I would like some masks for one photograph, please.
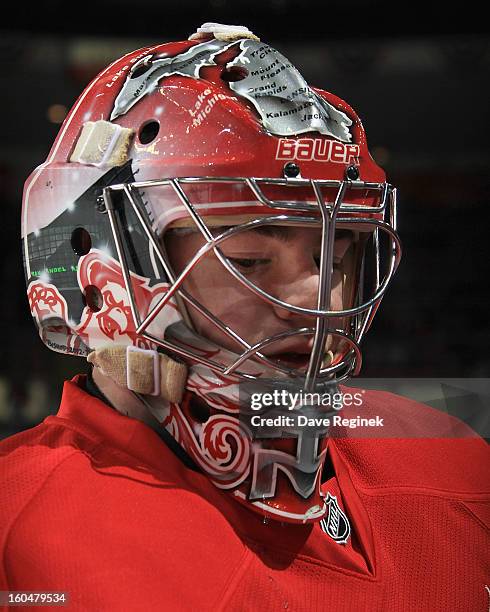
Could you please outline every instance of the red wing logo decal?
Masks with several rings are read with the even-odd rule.
[[[89,346],[92,350],[111,341],[122,344],[132,344],[140,348],[155,349],[154,343],[136,333],[136,328],[120,264],[112,258],[95,249],[80,259],[78,271],[78,283],[82,294],[87,286],[94,286],[99,289],[101,297],[100,307],[97,311],[85,306],[78,324],[70,320],[66,301],[56,286],[37,280],[31,283],[28,288],[28,296],[31,312],[36,321],[45,342],[54,350],[79,354],[86,354]],[[148,279],[131,272],[130,276],[137,309],[142,319],[146,317],[168,290],[168,283],[160,283],[150,287]],[[181,319],[174,301],[170,300],[164,309],[165,324],[169,325]],[[163,334],[162,321],[157,318],[152,324]],[[75,342],[83,342],[85,349],[75,349]],[[152,333],[151,324],[148,329]]]

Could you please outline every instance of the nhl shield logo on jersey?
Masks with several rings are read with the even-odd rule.
[[[328,491],[325,503],[329,508],[328,513],[328,517],[321,520],[320,525],[321,529],[335,541],[339,544],[346,544],[351,534],[351,529],[349,520],[338,504],[336,496],[332,495]]]

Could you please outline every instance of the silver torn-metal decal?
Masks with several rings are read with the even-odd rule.
[[[175,74],[198,79],[201,68],[216,65],[215,56],[235,46],[239,46],[240,51],[236,57],[226,65],[227,70],[233,67],[242,67],[242,79],[227,83],[233,93],[250,101],[257,110],[264,128],[274,135],[287,136],[314,131],[330,136],[342,142],[352,142],[352,136],[349,129],[352,124],[352,120],[310,88],[296,67],[280,53],[268,45],[254,40],[242,39],[231,43],[217,40],[211,40],[196,45],[173,57],[146,56],[136,63],[127,77],[116,99],[110,119],[114,119],[126,113],[143,97],[156,90],[161,79]]]

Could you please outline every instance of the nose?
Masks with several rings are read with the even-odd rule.
[[[318,273],[310,273],[300,278],[288,283],[285,282],[279,289],[277,293],[280,300],[296,307],[308,309],[314,309],[317,305],[318,295],[319,277]],[[283,320],[289,320],[293,318],[304,320],[306,326],[312,326],[314,319],[309,315],[296,313],[277,305],[273,305],[274,311],[277,317]]]
[[[318,271],[314,271],[281,286],[277,293],[280,300],[293,306],[308,309],[317,309],[318,305],[319,276]],[[274,312],[278,318],[287,321],[293,320],[297,326],[314,326],[316,321],[315,316],[301,313],[297,313],[277,305],[273,305]],[[328,310],[342,310],[342,278],[334,271],[331,280],[331,295]]]

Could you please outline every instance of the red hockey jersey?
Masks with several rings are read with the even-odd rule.
[[[488,610],[490,578],[488,565],[490,508],[488,469],[489,450],[485,442],[465,429],[464,436],[431,438],[414,435],[406,438],[334,437],[329,440],[328,454],[335,474],[323,484],[324,492],[336,497],[352,528],[346,544],[339,544],[318,525],[294,525],[265,520],[213,486],[205,476],[185,466],[148,425],[125,416],[85,392],[83,376],[66,383],[58,415],[47,417],[39,426],[0,442],[0,544],[1,550],[0,591],[67,591],[69,610],[106,611],[190,610],[345,611],[471,611]],[[391,394],[368,391],[365,401],[377,415],[395,415],[405,423],[419,421],[422,413],[441,427],[435,411]]]

